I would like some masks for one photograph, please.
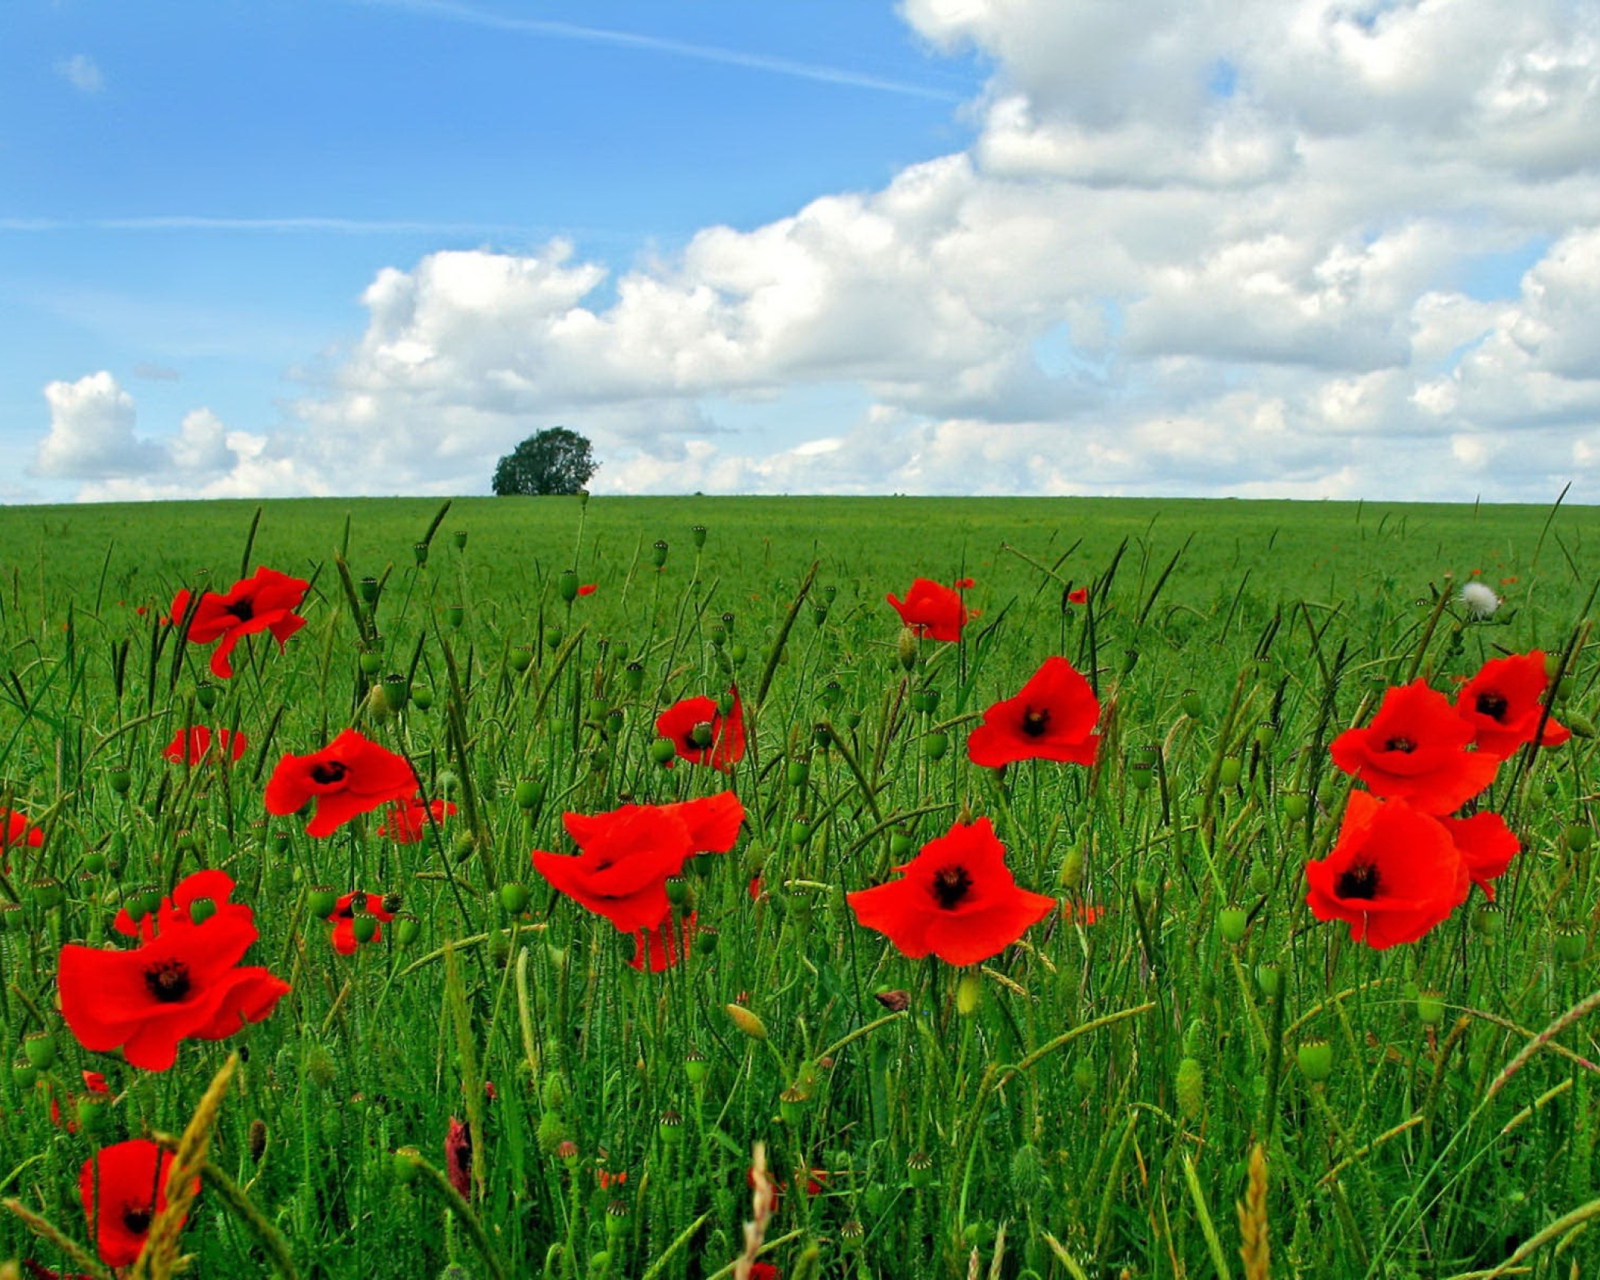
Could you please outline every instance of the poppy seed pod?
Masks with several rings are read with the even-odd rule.
[[[530,889],[522,882],[510,881],[501,885],[499,895],[502,907],[509,913],[516,915],[528,909],[532,895]]]
[[[1180,698],[1180,707],[1184,714],[1193,719],[1199,718],[1202,713],[1203,705],[1199,692],[1191,688],[1184,691]]]
[[[525,810],[530,810],[537,807],[542,802],[544,789],[539,782],[529,779],[522,779],[517,782],[514,789],[514,800],[518,807]]]
[[[411,702],[418,710],[427,711],[433,703],[433,694],[431,688],[425,685],[413,687],[410,697]]]
[[[421,928],[420,919],[411,913],[403,913],[396,916],[395,923],[395,939],[397,944],[401,946],[408,946],[415,942],[420,935]]]
[[[452,536],[455,548],[459,551],[464,550],[467,544],[468,536],[468,530],[455,530]]]
[[[684,1118],[679,1112],[670,1109],[662,1113],[658,1121],[658,1131],[664,1144],[671,1146],[679,1145],[683,1137]]]
[[[57,1047],[54,1037],[48,1032],[32,1032],[25,1037],[23,1043],[24,1056],[31,1065],[40,1070],[47,1070],[54,1065],[57,1055]]]
[[[22,1091],[26,1091],[32,1089],[37,1081],[39,1073],[38,1069],[24,1058],[19,1058],[13,1063],[11,1075],[12,1081],[16,1088]]]
[[[684,1063],[685,1074],[692,1085],[698,1085],[704,1082],[709,1072],[709,1064],[705,1055],[696,1047],[691,1047],[686,1053]]]
[[[307,899],[308,913],[317,918],[325,918],[332,914],[336,907],[339,896],[335,890],[325,885],[318,885],[309,890]]]
[[[429,552],[429,543],[420,541],[413,544],[413,549],[416,565],[419,567],[426,566]]]
[[[458,629],[464,624],[465,610],[463,606],[456,605],[446,608],[446,619],[449,626],[453,629]]]
[[[704,546],[706,540],[707,532],[706,526],[701,524],[697,524],[692,527],[691,532],[694,545],[697,550]]]
[[[928,759],[934,761],[941,760],[947,752],[948,746],[948,735],[941,732],[931,732],[924,736],[922,747],[923,755]]]
[[[907,1157],[907,1169],[911,1186],[916,1189],[923,1189],[929,1186],[933,1179],[933,1158],[924,1151],[918,1151]]]
[[[116,766],[109,771],[108,780],[113,791],[120,795],[127,793],[131,785],[131,774],[126,766]]]
[[[569,604],[577,599],[579,585],[577,573],[569,568],[561,573],[558,580],[558,591],[563,601]]]
[[[677,753],[673,742],[670,738],[660,737],[652,742],[649,749],[650,756],[658,766],[667,767],[671,765]]]
[[[373,576],[365,576],[360,579],[359,585],[360,597],[363,603],[370,605],[375,604],[378,600],[380,592],[380,585],[378,579]]]
[[[381,687],[383,699],[390,712],[398,713],[404,709],[409,698],[409,682],[405,676],[397,673],[391,673],[383,678]]]
[[[1233,905],[1222,909],[1218,914],[1218,930],[1225,942],[1236,946],[1244,938],[1248,923],[1248,914],[1243,907]]]
[[[668,553],[668,543],[664,540],[657,540],[652,547],[652,562],[655,568],[659,569],[665,566]]]
[[[382,653],[370,650],[365,650],[359,656],[359,665],[363,674],[367,676],[374,676],[378,674],[383,664]]]
[[[1586,937],[1581,927],[1571,922],[1556,926],[1553,938],[1553,948],[1557,958],[1568,964],[1575,964],[1582,960],[1586,949]]]
[[[1416,998],[1416,1007],[1419,1019],[1425,1026],[1435,1026],[1442,1020],[1445,1010],[1445,1002],[1443,996],[1436,992],[1420,992]]]
[[[1317,1038],[1302,1042],[1297,1049],[1297,1063],[1301,1072],[1310,1083],[1321,1084],[1331,1076],[1333,1067],[1333,1047],[1326,1039]]]
[[[530,646],[515,646],[508,655],[509,664],[516,673],[525,673],[532,666],[533,654]]]
[[[206,683],[202,683],[196,686],[195,694],[197,703],[204,709],[209,711],[214,707],[218,696],[218,690],[216,686]]]
[[[1283,806],[1285,817],[1292,821],[1300,821],[1305,817],[1309,807],[1309,801],[1305,794],[1297,792],[1292,792],[1285,795],[1283,799]]]
[[[1218,779],[1221,786],[1231,788],[1238,784],[1242,775],[1242,763],[1239,758],[1230,756],[1223,759],[1219,768]]]

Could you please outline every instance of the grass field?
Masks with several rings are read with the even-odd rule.
[[[793,1278],[1599,1275],[1595,1007],[1600,890],[1593,869],[1595,662],[1588,615],[1600,572],[1600,513],[1578,509],[1088,499],[462,499],[288,501],[228,503],[0,509],[0,807],[27,815],[43,844],[12,840],[0,885],[0,1106],[0,1269],[165,1275],[187,1253],[195,1275],[695,1277],[733,1276],[751,1214],[754,1146],[783,1186],[758,1257]],[[1499,813],[1521,844],[1488,904],[1481,885],[1415,941],[1375,950],[1308,908],[1305,866],[1335,852],[1353,783],[1328,746],[1415,674],[1449,697],[1489,659],[1536,650],[1564,667],[1548,716],[1576,732],[1563,746],[1518,749],[1460,812]],[[235,1035],[184,1039],[169,1070],[133,1065],[139,1049],[86,1048],[74,1002],[112,998],[57,977],[83,946],[135,948],[112,921],[209,867],[233,878],[232,901],[189,912],[157,938],[220,937],[254,911],[247,957],[291,989]],[[634,972],[637,938],[546,881],[529,854],[574,851],[562,819],[731,791],[746,814],[732,850],[690,857],[665,885],[686,953],[660,972]],[[960,822],[990,819],[1018,886],[1059,900],[1013,944],[972,965],[908,957],[849,902]],[[313,838],[305,814],[270,815],[263,796],[284,755],[318,753],[349,727],[410,762],[424,798],[456,806],[409,844],[382,833],[384,806]],[[968,737],[1053,654],[1092,678],[1101,737],[1094,766],[1028,759],[997,770],[969,760]],[[127,1201],[119,1232],[154,1241],[135,1265],[86,1222],[79,1177],[102,1148],[191,1127],[177,1162],[204,1174],[176,1245],[157,1247],[180,1215]],[[223,592],[264,564],[310,583],[283,650],[264,632],[239,641],[227,680],[166,620],[179,590]],[[749,747],[728,771],[658,756],[656,718],[675,701],[738,688]],[[912,639],[885,598],[920,577],[971,581],[960,642]],[[163,749],[192,725],[246,736],[240,760],[168,761]],[[336,950],[332,898],[352,891],[376,896],[338,928],[382,935]],[[1476,580],[1505,598],[1491,618],[1475,621],[1456,594]]]

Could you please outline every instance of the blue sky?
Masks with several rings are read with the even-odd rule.
[[[495,458],[540,427],[563,422],[595,440],[601,492],[1191,493],[1269,496],[1547,500],[1570,479],[1580,502],[1600,478],[1600,4],[1595,0],[1417,0],[1354,8],[1344,0],[1239,0],[1225,7],[1087,0],[605,0],[540,4],[495,0],[159,0],[9,0],[0,10],[0,501],[380,492],[485,492]]]

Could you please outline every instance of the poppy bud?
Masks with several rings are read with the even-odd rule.
[[[1589,846],[1592,838],[1592,829],[1585,824],[1572,824],[1565,827],[1564,838],[1567,848],[1574,852],[1581,852]]]
[[[742,643],[734,643],[730,649],[730,657],[734,666],[741,666],[745,662],[748,656],[748,647]]]
[[[1199,718],[1202,712],[1203,706],[1199,693],[1192,688],[1184,691],[1180,699],[1180,706],[1184,714],[1189,717],[1195,719]]]
[[[913,1188],[922,1189],[930,1185],[933,1178],[933,1158],[924,1151],[918,1151],[907,1157],[907,1168],[910,1182]]]
[[[337,905],[339,896],[335,890],[325,885],[318,885],[308,891],[308,910],[313,917],[326,918],[332,914]]]
[[[924,736],[922,747],[923,754],[928,760],[937,761],[943,758],[948,748],[948,735],[941,732],[931,732]]]
[[[1223,758],[1219,770],[1218,779],[1221,786],[1230,788],[1237,785],[1242,775],[1242,763],[1239,757],[1230,757]]]
[[[127,793],[131,785],[131,775],[126,766],[116,766],[109,771],[108,780],[113,791],[120,795]]]
[[[1306,795],[1298,792],[1292,792],[1285,795],[1283,801],[1284,814],[1290,821],[1299,821],[1303,819],[1308,811],[1309,803]]]
[[[1232,905],[1221,910],[1218,915],[1218,930],[1225,942],[1236,946],[1243,939],[1248,925],[1248,914],[1243,907]]]
[[[426,711],[431,707],[433,700],[432,689],[425,685],[413,687],[410,697],[411,703],[419,710]]]
[[[1181,1060],[1176,1074],[1175,1094],[1180,1112],[1190,1121],[1198,1121],[1204,1109],[1205,1091],[1204,1069],[1198,1058],[1186,1057]]]
[[[1082,888],[1084,871],[1085,851],[1082,840],[1069,849],[1063,859],[1058,877],[1058,881],[1062,889],[1075,893]]]
[[[1416,999],[1416,1008],[1420,1021],[1427,1026],[1435,1026],[1441,1021],[1445,1011],[1445,1002],[1443,996],[1436,992],[1420,992]]]
[[[383,664],[383,659],[381,653],[375,651],[365,650],[359,656],[359,665],[363,674],[369,676],[377,675]]]
[[[218,908],[214,900],[206,897],[198,897],[191,901],[189,908],[189,915],[193,924],[198,925],[202,924],[216,914]]]
[[[545,629],[545,645],[553,651],[560,648],[565,634],[559,626],[550,626]]]
[[[661,737],[654,740],[651,744],[649,750],[652,760],[661,767],[665,767],[671,764],[677,754],[674,742],[670,738]]]
[[[1333,1065],[1333,1050],[1331,1044],[1325,1039],[1318,1038],[1302,1042],[1297,1049],[1297,1062],[1300,1070],[1307,1080],[1316,1084],[1324,1082],[1331,1076]]]
[[[1263,861],[1256,861],[1251,868],[1249,876],[1249,883],[1251,888],[1255,893],[1264,895],[1269,892],[1272,886],[1272,876],[1271,869]]]
[[[264,1120],[257,1118],[252,1120],[248,1129],[247,1146],[252,1162],[259,1164],[265,1153],[268,1140],[268,1130]]]
[[[452,535],[455,548],[459,551],[464,550],[467,544],[468,536],[468,531],[463,529],[457,529]]]
[[[458,629],[464,624],[465,610],[462,605],[448,606],[445,612],[447,624],[453,629]]]
[[[768,1033],[764,1023],[759,1017],[742,1005],[729,1003],[724,1008],[739,1029],[750,1038],[758,1040],[767,1040]]]
[[[560,574],[558,580],[558,591],[562,599],[567,603],[572,603],[577,597],[579,584],[578,576],[574,570],[568,569]]]
[[[516,646],[509,653],[509,663],[513,670],[520,674],[526,672],[532,664],[533,658],[533,653],[530,646]]]
[[[20,1090],[25,1091],[31,1089],[37,1081],[39,1072],[33,1065],[24,1058],[19,1058],[12,1065],[12,1082]]]
[[[918,656],[918,638],[914,630],[909,627],[903,627],[900,632],[897,643],[897,658],[902,668],[908,672],[915,667]]]
[[[403,913],[395,917],[394,926],[394,936],[397,944],[401,946],[408,946],[415,942],[419,936],[421,927],[419,918],[410,913]]]
[[[675,1110],[668,1110],[661,1114],[658,1123],[658,1131],[664,1144],[671,1146],[679,1145],[682,1141],[684,1120],[682,1115]]]
[[[409,698],[409,682],[406,676],[396,673],[392,673],[383,677],[382,688],[383,698],[389,710],[396,713],[403,710]]]
[[[652,547],[652,562],[655,568],[659,569],[663,567],[666,561],[668,552],[668,543],[664,540],[656,540]]]
[[[1554,933],[1553,946],[1556,956],[1565,963],[1575,964],[1582,960],[1586,949],[1586,937],[1581,927],[1571,923],[1557,925]]]
[[[509,913],[515,915],[520,914],[528,908],[532,895],[528,887],[521,882],[511,881],[502,885],[499,894],[502,907]]]
[[[893,831],[890,838],[890,851],[892,858],[898,860],[907,858],[911,856],[915,848],[914,842],[909,835],[901,831]]]
[[[1576,736],[1587,739],[1593,739],[1598,734],[1595,725],[1587,716],[1574,712],[1566,712],[1563,716],[1563,723]]]
[[[544,796],[544,788],[539,782],[529,779],[518,780],[514,790],[515,803],[524,810],[530,810],[539,806]]]
[[[685,1073],[690,1083],[696,1085],[703,1083],[708,1073],[709,1067],[708,1061],[703,1053],[696,1047],[690,1047],[685,1056]]]
[[[970,972],[962,975],[957,987],[956,1000],[957,1011],[961,1017],[972,1017],[981,1005],[983,993],[981,976]]]
[[[208,683],[202,683],[196,686],[196,701],[204,710],[211,710],[217,701],[218,691],[216,687]]]
[[[53,1035],[48,1032],[32,1032],[24,1038],[23,1046],[24,1056],[31,1065],[40,1070],[48,1070],[56,1062],[57,1048]]]

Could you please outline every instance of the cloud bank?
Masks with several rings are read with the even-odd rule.
[[[674,256],[643,260],[615,277],[560,239],[533,253],[443,252],[380,272],[364,292],[367,329],[270,432],[246,434],[193,414],[161,444],[133,436],[133,403],[107,372],[46,388],[52,428],[38,449],[39,473],[86,480],[83,497],[221,493],[485,492],[495,459],[537,428],[561,422],[590,435],[604,464],[594,484],[600,492],[1192,493],[1267,496],[1546,500],[1568,480],[1600,480],[1600,6],[1563,0],[1261,0],[1109,6],[1094,0],[904,0],[903,17],[937,49],[981,49],[996,69],[973,113],[978,133],[967,150],[906,168],[881,190],[823,195],[789,217],[749,230],[707,226]],[[851,408],[818,415],[815,397],[843,390]]]

